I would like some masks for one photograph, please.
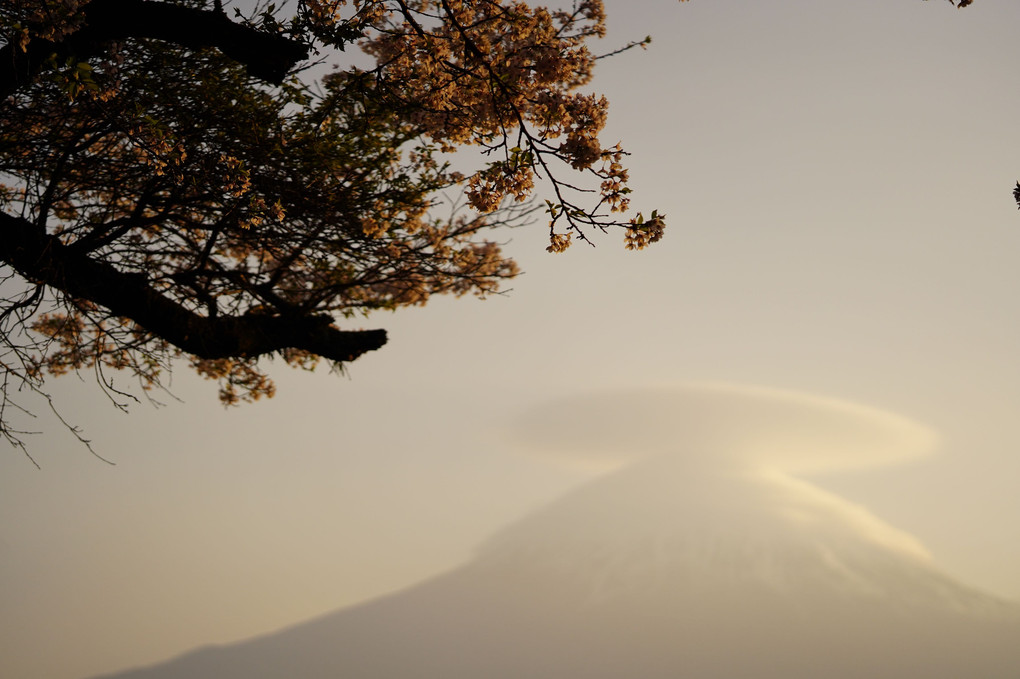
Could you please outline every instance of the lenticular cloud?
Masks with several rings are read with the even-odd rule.
[[[659,455],[673,455],[702,466],[767,467],[793,473],[878,467],[914,459],[933,451],[938,438],[931,429],[894,413],[840,400],[775,389],[711,383],[673,387],[607,391],[543,404],[518,418],[508,434],[512,442],[533,453],[590,468],[616,467],[634,460]]]

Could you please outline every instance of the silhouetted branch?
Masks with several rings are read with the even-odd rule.
[[[258,356],[287,349],[305,350],[333,361],[346,362],[384,345],[387,339],[385,330],[342,331],[332,325],[333,319],[327,315],[282,316],[250,314],[212,318],[201,316],[154,290],[142,274],[121,272],[111,265],[77,253],[29,221],[0,213],[0,258],[29,280],[53,287],[72,297],[89,300],[109,310],[112,315],[126,318],[184,351],[204,359]]]
[[[61,62],[71,56],[83,60],[101,53],[109,42],[134,38],[156,39],[191,48],[215,47],[237,62],[245,65],[252,76],[277,85],[295,65],[308,57],[308,47],[299,41],[232,22],[223,14],[214,10],[205,10],[150,0],[94,0],[84,7],[85,21],[83,26],[57,42],[40,38],[33,39],[24,48],[12,43],[0,48],[0,98],[4,98],[30,82],[53,55]]]

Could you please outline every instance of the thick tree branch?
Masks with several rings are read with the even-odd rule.
[[[333,361],[348,362],[387,343],[386,332],[382,330],[342,331],[332,325],[332,318],[326,315],[284,317],[252,314],[241,316],[210,318],[199,315],[154,290],[143,275],[120,272],[111,265],[77,253],[30,222],[10,215],[0,214],[0,258],[30,281],[55,288],[72,297],[88,300],[108,309],[112,315],[130,319],[146,330],[188,353],[204,359],[233,358],[251,358],[289,348],[305,350]]]
[[[295,65],[308,57],[308,47],[299,41],[232,22],[224,14],[211,10],[204,10],[151,0],[94,0],[84,7],[85,23],[81,28],[57,42],[38,38],[30,41],[23,52],[18,45],[9,44],[0,49],[0,99],[5,98],[31,81],[53,54],[62,61],[71,56],[84,60],[102,53],[109,41],[137,38],[156,39],[191,48],[215,47],[231,58],[247,67],[252,76],[277,85]]]

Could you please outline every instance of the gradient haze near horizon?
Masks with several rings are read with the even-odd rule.
[[[665,240],[642,253],[625,252],[618,233],[558,256],[547,255],[541,224],[506,235],[525,272],[507,296],[484,300],[437,300],[424,309],[374,316],[363,325],[389,329],[390,344],[352,364],[349,377],[276,370],[276,398],[225,412],[215,400],[215,387],[180,371],[165,409],[136,404],[129,416],[115,411],[86,376],[51,383],[63,411],[117,467],[96,460],[41,411],[31,447],[42,472],[11,449],[0,460],[0,676],[39,679],[74,679],[160,660],[198,646],[251,637],[412,584],[464,562],[488,535],[588,478],[583,474],[513,450],[502,433],[516,415],[560,397],[600,390],[705,381],[751,384],[844,399],[909,417],[939,433],[939,445],[931,456],[884,469],[813,476],[811,481],[862,506],[921,541],[941,567],[964,582],[1000,596],[1020,599],[1020,425],[1020,266],[1020,218],[1010,193],[1020,173],[1020,94],[1015,85],[1020,5],[1013,0],[979,0],[963,11],[942,0],[691,0],[610,0],[607,50],[650,33],[652,46],[601,62],[594,87],[613,102],[605,143],[621,140],[630,153],[634,206],[667,213]]]

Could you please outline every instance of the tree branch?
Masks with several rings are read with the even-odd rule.
[[[108,309],[112,315],[130,319],[147,331],[188,353],[204,359],[233,358],[251,358],[289,348],[305,350],[333,361],[348,362],[367,352],[382,347],[387,341],[385,330],[342,331],[331,324],[333,320],[329,315],[279,316],[251,314],[213,318],[201,316],[154,290],[143,275],[121,272],[109,264],[92,259],[75,251],[27,220],[0,213],[0,258],[30,281],[60,290],[72,297],[88,300]]]
[[[23,52],[17,44],[9,43],[0,50],[0,99],[5,98],[30,82],[53,54],[61,61],[73,56],[83,60],[101,53],[110,41],[138,38],[156,39],[191,48],[215,47],[237,62],[245,65],[252,76],[277,85],[295,65],[308,57],[308,47],[299,41],[232,22],[222,13],[152,0],[93,0],[83,8],[86,18],[83,26],[58,42],[37,38],[30,41]]]

